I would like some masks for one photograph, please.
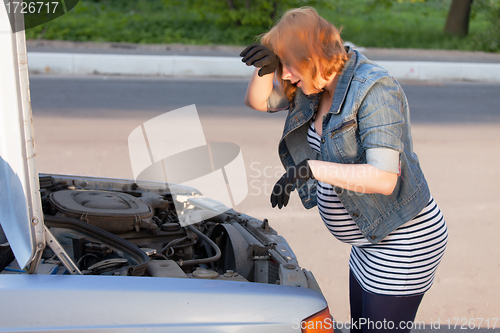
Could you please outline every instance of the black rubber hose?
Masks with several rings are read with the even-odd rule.
[[[182,242],[189,239],[188,238],[187,236],[184,237],[175,239],[170,242],[159,251],[157,252],[160,254],[165,255],[165,253],[168,249],[169,248],[178,243]]]
[[[149,259],[148,255],[142,250],[134,244],[122,238],[102,229],[79,220],[73,218],[45,215],[44,218],[45,225],[50,228],[51,227],[72,229],[89,235],[105,243],[129,254],[139,263],[133,266],[128,269],[129,275],[138,276],[144,275]]]
[[[211,263],[217,261],[221,256],[221,252],[218,246],[208,237],[197,229],[191,225],[189,225],[186,227],[205,241],[214,249],[216,253],[214,256],[207,258],[199,259],[195,259],[183,261],[179,261],[177,262],[179,266],[191,266],[195,265]]]

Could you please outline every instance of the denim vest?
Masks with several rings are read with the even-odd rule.
[[[425,207],[430,198],[430,192],[412,145],[409,110],[406,97],[399,84],[382,68],[370,61],[357,51],[353,51],[338,80],[330,110],[323,118],[323,129],[321,137],[321,156],[314,152],[310,147],[307,141],[308,124],[316,111],[321,94],[305,95],[298,88],[295,99],[286,106],[289,111],[279,145],[279,156],[285,168],[297,164],[306,158],[346,164],[367,163],[366,151],[371,148],[389,148],[399,153],[399,177],[395,188],[391,195],[373,194],[366,194],[334,187],[336,194],[363,234],[371,243],[376,244],[398,227],[411,220]],[[295,186],[305,208],[309,209],[316,206],[316,180],[312,179],[307,181],[299,180]],[[283,108],[270,108],[269,113]],[[387,170],[394,171],[394,165]],[[396,173],[398,168],[396,160]]]

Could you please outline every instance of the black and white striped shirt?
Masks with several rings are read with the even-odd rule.
[[[413,219],[392,232],[378,244],[371,244],[363,235],[337,196],[332,185],[318,181],[317,190],[317,200],[319,212],[326,226],[335,237],[343,242],[353,245],[349,263],[350,268],[362,288],[369,292],[383,295],[406,296],[421,294],[428,290],[432,285],[437,267],[440,262],[447,244],[447,228],[443,217],[439,208],[431,197],[426,207]],[[312,149],[319,153],[321,144],[320,137],[315,131],[313,122],[310,123],[307,138]]]

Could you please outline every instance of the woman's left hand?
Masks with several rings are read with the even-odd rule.
[[[314,177],[313,173],[308,164],[308,158],[295,166],[289,167],[284,175],[278,180],[273,189],[270,199],[273,209],[277,205],[279,209],[286,206],[288,204],[291,192],[296,181],[300,179],[307,180]]]

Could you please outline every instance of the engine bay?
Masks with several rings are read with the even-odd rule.
[[[230,209],[196,223],[186,225],[181,222],[173,200],[184,200],[183,218],[193,214],[204,215],[213,203],[194,189],[186,187],[182,197],[174,198],[166,184],[152,183],[137,183],[130,180],[52,175],[39,175],[45,225],[80,272],[85,275],[147,276],[153,277],[211,279],[288,285],[320,290],[311,272],[300,268],[294,254],[283,237],[270,227],[266,218],[262,221]],[[66,274],[71,273],[57,254],[48,245],[44,250],[37,270],[37,274]],[[2,274],[25,274],[15,261],[0,268]]]

